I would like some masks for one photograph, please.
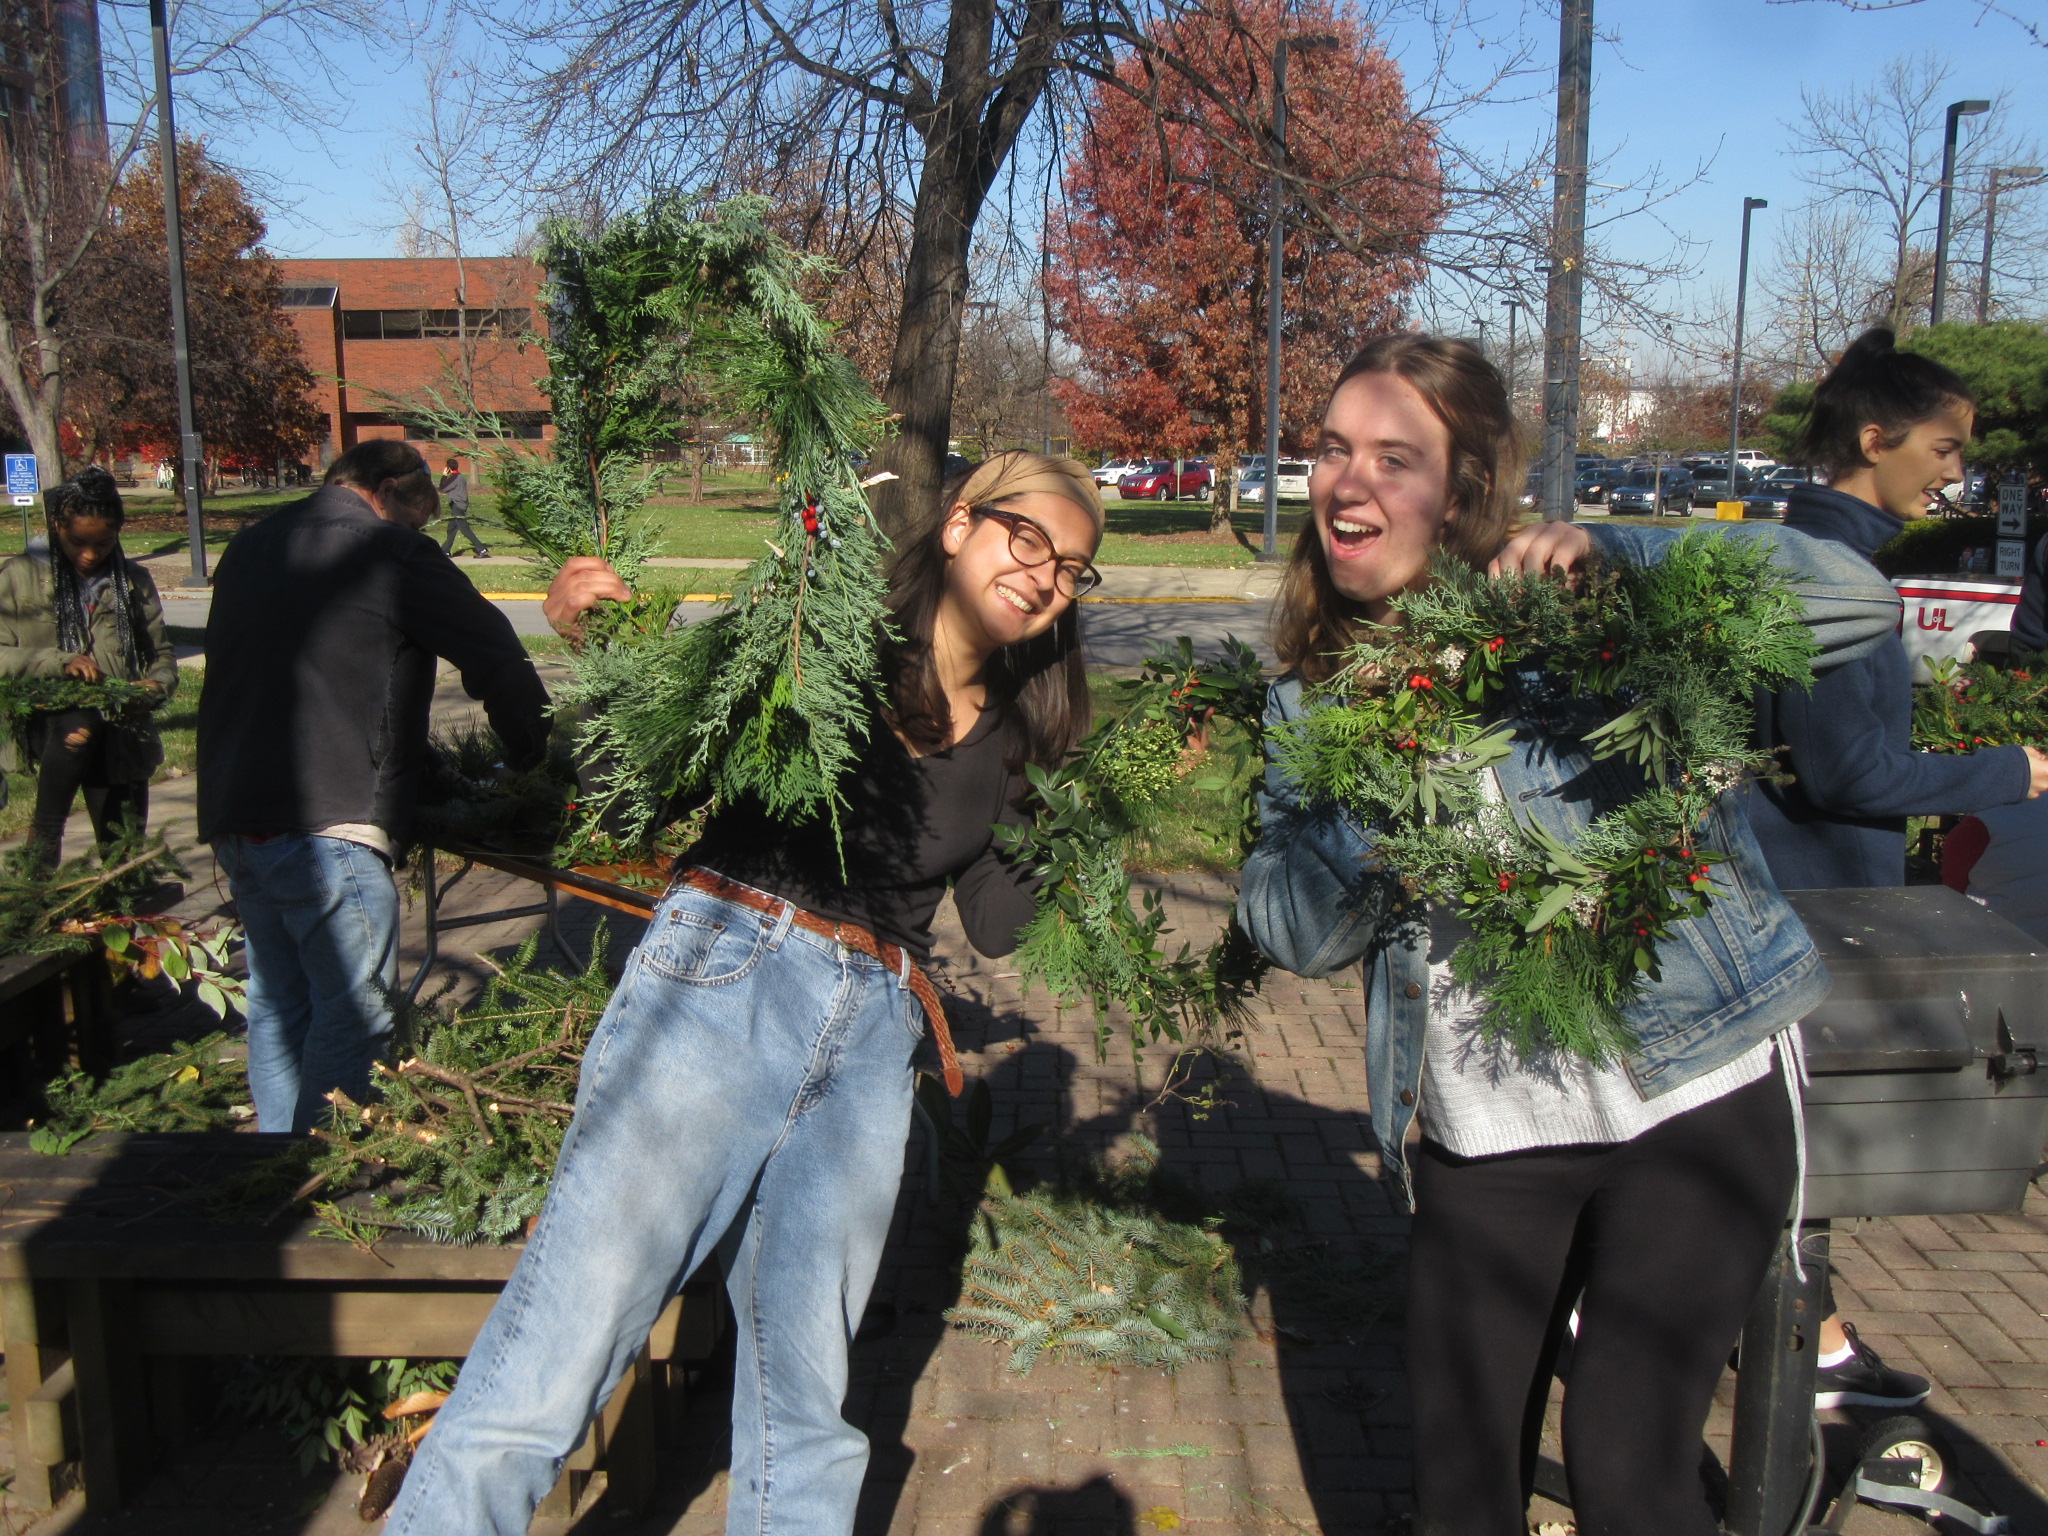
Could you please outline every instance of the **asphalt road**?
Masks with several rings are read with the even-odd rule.
[[[1120,669],[1137,668],[1151,652],[1171,644],[1177,636],[1188,635],[1195,643],[1198,654],[1214,653],[1231,635],[1251,643],[1269,667],[1275,663],[1266,639],[1268,603],[1263,601],[1182,601],[1149,599],[1142,601],[1093,600],[1084,605],[1084,645],[1090,666]],[[165,588],[162,593],[168,624],[203,628],[210,599],[207,592]],[[496,599],[493,604],[508,615],[517,634],[542,637],[551,633],[536,599]],[[685,619],[693,620],[716,612],[715,603],[682,604]]]

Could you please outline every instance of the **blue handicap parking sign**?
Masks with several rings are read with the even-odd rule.
[[[6,454],[5,459],[5,468],[7,491],[10,496],[35,496],[40,489],[37,460],[34,454]]]

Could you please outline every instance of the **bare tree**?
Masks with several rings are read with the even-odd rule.
[[[76,32],[57,26],[56,0],[0,0],[0,60],[5,62],[6,129],[0,133],[0,400],[48,472],[62,469],[60,435],[69,344],[64,319],[66,286],[85,280],[94,245],[110,218],[114,189],[151,142],[156,104],[147,26],[134,7],[101,8],[110,24],[94,52],[76,49]],[[264,120],[318,127],[325,122],[323,103],[340,95],[306,89],[309,62],[315,73],[329,38],[381,36],[386,22],[375,0],[185,0],[170,7],[171,73],[189,131],[200,126],[230,130]],[[77,116],[82,102],[91,104],[94,131],[82,141]],[[97,118],[99,101],[114,103],[111,123]]]
[[[1221,79],[1181,58],[1169,44],[1172,18],[1200,8],[1232,24],[1235,0],[574,0],[554,0],[536,21],[500,20],[514,57],[558,60],[538,81],[516,81],[506,99],[525,103],[540,188],[608,205],[662,186],[769,190],[785,168],[814,188],[817,168],[825,167],[827,205],[873,209],[879,188],[908,202],[908,236],[885,395],[902,428],[883,461],[900,476],[882,514],[924,503],[936,489],[947,444],[975,231],[1006,179],[1050,177],[1064,136],[1087,132],[1086,95],[1097,86],[1141,95],[1165,124],[1203,125],[1161,101],[1169,79],[1249,146],[1184,172],[1218,199],[1257,207],[1277,169],[1303,216],[1324,222],[1354,253],[1371,255],[1397,233],[1347,224],[1343,210],[1362,201],[1311,182],[1272,149],[1269,90],[1254,88],[1266,50],[1241,25],[1243,66]],[[1470,8],[1449,0],[1371,0],[1360,21],[1380,31],[1409,23],[1410,112],[1434,134],[1448,135],[1471,104],[1540,77],[1509,16],[1492,37],[1478,37]],[[1483,282],[1527,266],[1544,235],[1530,219],[1498,217],[1501,204],[1535,204],[1526,167],[1456,152],[1452,207],[1435,260]],[[1449,59],[1456,39],[1492,45],[1478,79],[1459,81]],[[1047,200],[1043,182],[1024,201],[1027,207]]]
[[[2044,16],[2041,0],[1972,0],[1972,7],[1980,17],[1998,17],[2016,26],[2023,37],[2037,46],[2048,47],[2048,16]],[[1831,3],[1850,11],[1871,12],[1901,9],[1922,4],[1925,0],[1768,0],[1771,4]]]
[[[1757,276],[1762,313],[1752,335],[1757,353],[1793,377],[1816,378],[1860,330],[1885,314],[1888,289],[1884,259],[1873,243],[1869,223],[1860,212],[1837,203],[1807,203],[1790,212],[1776,225],[1770,257]]]

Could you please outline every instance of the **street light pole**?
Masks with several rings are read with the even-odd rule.
[[[1508,337],[1507,364],[1505,379],[1511,415],[1515,409],[1517,386],[1517,317],[1521,305],[1519,300],[1511,298],[1503,301],[1508,311]]]
[[[190,571],[184,585],[201,588],[209,584],[200,483],[204,455],[194,412],[178,168],[171,87],[166,0],[150,0],[153,57],[158,106],[159,154],[165,209],[174,368],[180,431],[180,457],[190,553]]]
[[[1992,257],[1997,200],[2001,178],[2031,181],[2044,175],[2044,169],[2038,165],[1992,169],[1989,173],[1978,300],[1978,320],[1980,324],[1988,323],[1992,288]]]
[[[1044,233],[1042,229],[1041,272],[1042,343],[1041,413],[1042,454],[1051,457],[1051,436],[1050,432],[1051,410],[1051,326],[1049,290],[1050,258],[1049,246],[1043,245]]]
[[[1543,458],[1543,518],[1547,521],[1571,521],[1576,510],[1575,473],[1580,407],[1579,379],[1583,296],[1584,234],[1588,152],[1593,0],[1561,0],[1561,36],[1557,94],[1557,161],[1554,178],[1554,205],[1546,306]]]
[[[1737,501],[1737,483],[1743,347],[1747,275],[1749,260],[1752,215],[1755,210],[1769,207],[1766,199],[1744,197],[1743,204],[1731,387],[1730,444],[1728,467],[1728,498]]]
[[[1289,49],[1335,48],[1340,40],[1333,35],[1321,34],[1297,37],[1281,37],[1275,45],[1271,145],[1274,166],[1270,191],[1269,232],[1265,483],[1263,543],[1258,559],[1268,563],[1277,561],[1278,473],[1280,418],[1283,259],[1285,214],[1286,101],[1286,68]]]
[[[1951,221],[1951,209],[1959,120],[1965,116],[1981,115],[1991,110],[1991,101],[1974,99],[1951,103],[1946,110],[1935,251],[1934,286],[1930,309],[1930,325],[1939,325],[1943,321],[1947,272],[1947,247]]]

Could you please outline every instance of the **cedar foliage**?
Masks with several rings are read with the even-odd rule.
[[[1946,753],[1967,753],[1985,748],[2013,744],[2048,747],[2048,656],[2018,656],[2006,667],[1984,662],[1932,662],[1933,683],[1915,688],[1911,739],[1916,750]]]
[[[1163,898],[1154,891],[1134,909],[1124,854],[1133,841],[1179,810],[1174,790],[1191,772],[1191,746],[1217,718],[1239,727],[1208,757],[1255,761],[1261,755],[1264,681],[1256,655],[1240,641],[1227,641],[1222,656],[1200,662],[1184,636],[1174,649],[1148,658],[1139,678],[1118,681],[1105,718],[1058,769],[1027,768],[1035,802],[1034,822],[1026,828],[998,827],[997,841],[1042,879],[1034,917],[1021,934],[1015,960],[1024,977],[1040,981],[1057,1001],[1087,1000],[1097,1012],[1099,1049],[1107,1050],[1112,1009],[1123,1011],[1135,1049],[1149,1041],[1199,1036],[1244,1019],[1267,965],[1235,922],[1202,953],[1186,943],[1170,953]],[[1247,801],[1231,826],[1214,830],[1246,851],[1257,835],[1256,813]],[[1234,777],[1228,762],[1211,760],[1195,784],[1223,783]]]

